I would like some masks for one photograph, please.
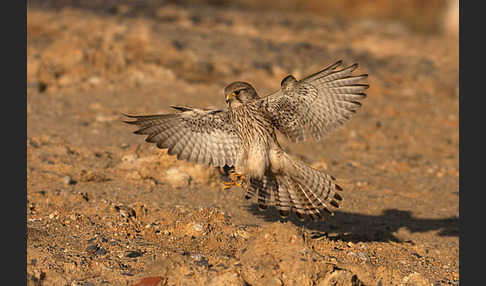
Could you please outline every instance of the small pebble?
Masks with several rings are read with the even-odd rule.
[[[194,223],[193,226],[194,230],[198,232],[202,231],[203,230],[203,226],[202,225],[198,223]]]
[[[364,253],[360,252],[350,252],[346,255],[351,256],[352,256],[356,257],[362,261],[368,263],[370,262],[370,259],[368,255]]]
[[[99,248],[100,247],[96,244],[91,244],[93,245],[89,245],[86,249],[86,252],[90,254],[94,254]]]
[[[98,248],[94,253],[96,255],[103,255],[107,254],[107,251],[102,247]]]
[[[67,185],[72,185],[76,184],[76,181],[71,178],[70,176],[66,176],[63,178],[63,182]]]
[[[133,258],[139,257],[143,255],[143,253],[139,251],[129,251],[126,255],[126,257]]]
[[[125,149],[129,147],[130,145],[127,143],[121,143],[119,147],[122,149]]]
[[[136,217],[136,213],[134,209],[133,208],[121,205],[116,205],[115,208],[115,210],[119,212],[120,216],[125,217]]]
[[[197,265],[208,267],[209,266],[209,262],[208,259],[203,256],[200,256],[200,259],[196,261],[195,262],[196,266]]]

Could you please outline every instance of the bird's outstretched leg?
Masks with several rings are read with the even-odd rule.
[[[245,175],[233,173],[231,173],[230,175],[229,181],[225,181],[221,184],[223,184],[223,189],[227,189],[235,185],[241,187],[243,187],[245,180]]]
[[[234,167],[229,167],[225,165],[222,172],[220,171],[221,174],[222,184],[223,189],[227,189],[235,185],[240,186],[238,187],[243,187],[245,180],[245,175],[241,174],[237,174],[234,169]]]

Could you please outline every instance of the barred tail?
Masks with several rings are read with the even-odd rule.
[[[274,205],[277,209],[282,217],[287,217],[293,209],[299,219],[303,219],[307,216],[314,220],[323,219],[322,210],[334,215],[332,210],[339,207],[342,197],[339,193],[343,189],[335,183],[335,178],[321,171],[314,169],[302,162],[292,158],[285,153],[283,159],[286,161],[284,172],[277,174],[268,173],[261,179],[251,178],[248,183],[246,198],[248,199],[256,195],[258,198],[258,205],[260,210],[266,209],[268,205]]]
[[[322,209],[330,214],[334,216],[333,209],[338,208],[340,203],[343,199],[340,193],[343,189],[335,183],[336,179],[332,176],[321,171],[313,168],[300,161],[296,160],[285,154],[287,161],[291,163],[291,168],[288,168],[286,175],[288,183],[290,187],[287,191],[294,202],[294,207],[297,215],[301,218],[305,215],[309,216],[313,219],[322,218]]]

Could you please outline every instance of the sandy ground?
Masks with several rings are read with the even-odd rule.
[[[421,33],[397,22],[386,20],[366,20],[346,21],[298,12],[165,4],[152,9],[149,18],[130,13],[130,6],[119,5],[105,13],[88,9],[32,7],[28,8],[27,55],[27,285],[414,285],[458,285],[459,275],[458,96],[458,41],[453,35],[442,33]],[[260,213],[254,201],[245,199],[241,188],[222,189],[219,171],[214,168],[181,162],[132,133],[133,127],[122,123],[122,113],[151,114],[169,111],[169,105],[180,104],[201,107],[225,107],[222,88],[234,80],[250,81],[261,95],[276,90],[282,78],[291,73],[299,79],[339,59],[348,64],[359,62],[359,72],[368,73],[370,88],[362,109],[354,119],[322,142],[299,144],[281,141],[287,150],[315,167],[333,174],[344,188],[343,206],[335,215],[320,222],[300,222],[293,216],[282,222],[274,208]]]

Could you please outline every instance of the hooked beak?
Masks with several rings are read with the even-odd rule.
[[[226,103],[228,104],[235,95],[236,94],[232,93],[228,95],[226,95]]]

